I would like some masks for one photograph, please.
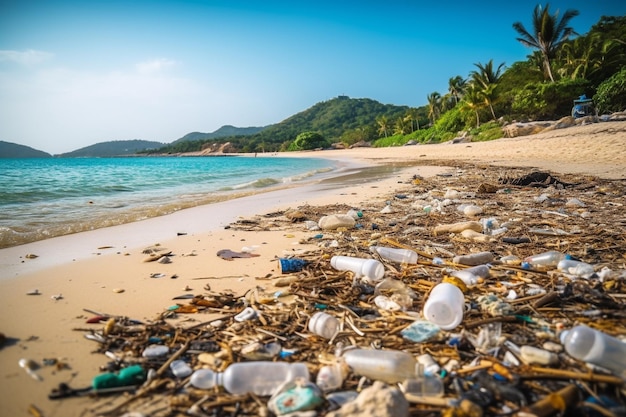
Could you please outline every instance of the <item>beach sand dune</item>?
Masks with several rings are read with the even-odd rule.
[[[6,338],[0,352],[0,402],[5,416],[27,415],[29,406],[34,405],[47,417],[89,415],[93,401],[87,398],[77,398],[61,401],[48,401],[47,394],[62,382],[77,388],[88,386],[106,360],[102,355],[92,354],[96,343],[83,337],[87,319],[99,313],[151,321],[176,302],[173,298],[182,294],[202,292],[206,288],[216,292],[228,291],[241,296],[249,289],[265,283],[258,278],[279,274],[276,258],[316,248],[306,240],[312,234],[301,227],[290,231],[244,231],[224,228],[240,218],[306,205],[343,204],[357,208],[403,189],[413,176],[430,177],[452,171],[465,164],[483,167],[496,176],[505,176],[509,167],[544,170],[556,174],[570,174],[614,180],[621,186],[626,178],[626,122],[608,122],[552,131],[531,136],[477,143],[421,145],[376,149],[367,148],[286,154],[293,157],[303,156],[355,161],[361,165],[393,167],[376,176],[354,173],[331,180],[186,210],[167,216],[112,228],[77,234],[0,250],[1,279],[0,330]],[[43,366],[37,370],[43,381],[34,380],[17,364],[24,357],[42,364],[47,359],[55,359],[68,367]],[[216,256],[219,250],[241,251],[246,247],[259,256],[228,261]],[[145,262],[148,256],[143,250],[149,247],[172,253],[171,263]],[[38,258],[28,259],[26,254],[36,254]],[[26,295],[36,289],[40,295]]]

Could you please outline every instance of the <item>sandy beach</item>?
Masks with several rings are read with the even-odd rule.
[[[380,149],[366,148],[286,154],[293,157],[318,157],[350,162],[354,168],[332,179],[181,211],[170,215],[129,224],[72,235],[0,250],[0,318],[0,331],[7,337],[0,351],[0,401],[4,416],[27,416],[32,404],[46,417],[95,415],[89,410],[94,401],[88,398],[74,398],[52,402],[46,395],[62,382],[78,388],[88,386],[107,358],[92,353],[95,343],[83,337],[86,320],[98,312],[108,315],[124,316],[145,322],[152,320],[174,303],[173,297],[187,293],[201,293],[207,284],[213,292],[228,291],[241,295],[254,286],[269,284],[259,278],[279,274],[276,258],[315,248],[302,242],[315,233],[294,226],[294,231],[245,232],[224,228],[238,218],[307,205],[344,204],[358,208],[377,198],[407,189],[413,176],[430,177],[453,170],[460,164],[473,164],[504,176],[510,167],[535,168],[557,174],[576,174],[614,180],[626,180],[626,122],[606,122],[557,130],[530,136],[475,143],[420,145]],[[67,367],[43,366],[36,371],[43,380],[34,380],[17,363],[22,358],[32,359],[41,364],[47,359],[56,359]],[[172,252],[172,263],[145,262],[144,249],[155,245]],[[215,255],[222,248],[242,252],[246,247],[258,256],[227,261]],[[40,295],[26,295],[36,289]]]

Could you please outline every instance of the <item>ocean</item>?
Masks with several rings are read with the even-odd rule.
[[[171,213],[185,208],[221,201],[268,190],[283,185],[311,180],[336,168],[333,161],[315,158],[290,158],[275,156],[244,157],[240,156],[218,157],[157,157],[0,159],[0,249],[63,235],[126,223]]]

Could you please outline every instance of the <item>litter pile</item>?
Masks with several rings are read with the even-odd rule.
[[[585,177],[556,177],[546,173],[507,169],[505,175],[494,178],[494,169],[466,166],[432,178],[409,178],[387,200],[363,203],[363,207],[308,205],[235,222],[228,227],[239,230],[308,230],[316,249],[279,258],[282,275],[259,277],[257,287],[243,294],[205,292],[181,301],[147,325],[124,317],[99,317],[86,336],[97,342],[97,351],[111,359],[95,379],[89,393],[97,396],[92,411],[98,415],[205,416],[400,416],[565,415],[626,416],[626,226],[624,182]],[[52,399],[80,394],[63,385],[50,394]],[[183,316],[195,319],[190,323],[171,320]]]

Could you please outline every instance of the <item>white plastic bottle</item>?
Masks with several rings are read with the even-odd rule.
[[[210,389],[217,386],[223,386],[226,391],[235,395],[240,395],[251,393],[261,396],[270,396],[283,384],[288,381],[294,381],[298,376],[310,380],[309,372],[305,363],[298,363],[258,361],[232,363],[222,374],[208,369],[200,369],[195,371],[190,378],[190,384],[196,388],[205,389]]]
[[[561,340],[567,353],[573,357],[582,361],[601,367],[610,371],[622,378],[626,379],[626,343],[618,339],[607,334],[584,325],[579,325],[567,331],[564,331],[561,335]]]
[[[332,339],[339,330],[340,326],[340,323],[338,319],[330,314],[323,312],[316,312],[310,319],[308,325],[309,331],[317,335],[326,339]]]
[[[355,349],[344,351],[342,356],[345,362],[350,368],[354,374],[367,377],[373,380],[378,380],[389,383],[397,383],[417,376],[418,365],[413,355],[406,352],[393,350]]]
[[[423,309],[423,315],[427,320],[445,330],[451,330],[458,326],[462,321],[465,307],[465,301],[463,293],[459,288],[452,284],[443,282],[436,285],[430,292]]]
[[[356,277],[364,277],[372,281],[379,281],[383,278],[385,270],[383,264],[377,260],[345,256],[333,256],[330,262],[332,267],[340,271],[352,271]]]
[[[393,262],[409,264],[417,264],[418,256],[416,252],[412,250],[403,248],[393,248],[381,246],[371,246],[370,250],[377,253],[385,260]]]

